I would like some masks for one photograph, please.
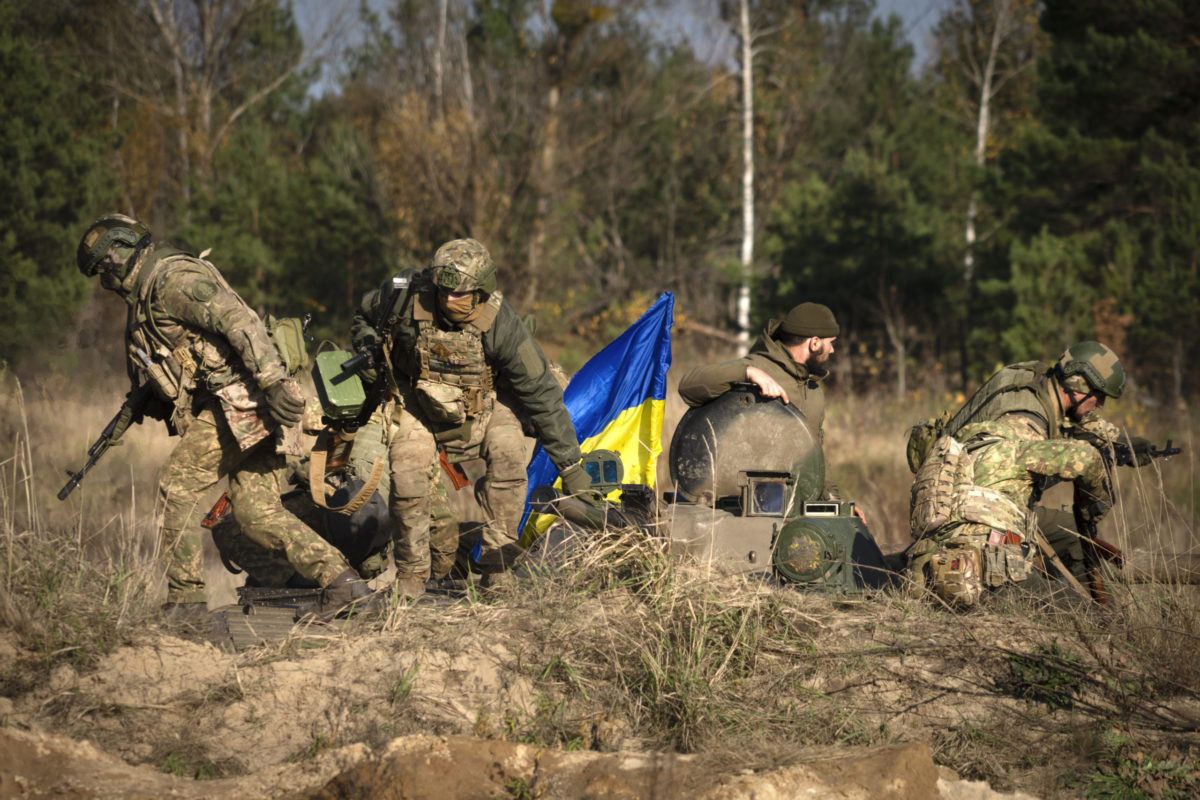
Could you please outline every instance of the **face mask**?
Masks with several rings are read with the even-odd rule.
[[[112,291],[118,290],[121,286],[122,281],[121,278],[111,271],[106,271],[101,273],[100,278],[100,283],[103,288]]]
[[[451,298],[448,294],[442,293],[439,298],[443,312],[447,318],[456,323],[468,322],[476,315],[478,296],[475,291],[461,296]]]
[[[108,255],[100,263],[96,265],[95,272],[99,273],[102,287],[111,291],[118,290],[129,273],[130,265],[130,260],[133,254],[132,248],[118,246],[114,246]]]

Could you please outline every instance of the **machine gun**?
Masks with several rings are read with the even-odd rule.
[[[84,477],[96,464],[113,444],[118,441],[131,425],[141,421],[148,405],[154,396],[151,382],[146,382],[131,391],[115,416],[110,420],[97,439],[88,449],[88,459],[78,472],[67,471],[70,479],[57,494],[59,501],[65,500],[73,490],[79,486]]]

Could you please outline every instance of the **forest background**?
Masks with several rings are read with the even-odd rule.
[[[947,3],[918,66],[899,17],[879,18],[871,0],[749,1],[753,62],[754,248],[748,271],[742,270],[742,101],[738,1],[698,0],[684,6],[715,21],[704,33],[664,23],[681,5],[663,0],[397,0],[369,5],[238,0],[0,0],[0,219],[0,319],[0,356],[17,375],[76,374],[107,346],[103,365],[121,373],[121,307],[78,273],[73,252],[87,223],[111,209],[136,214],[161,237],[198,251],[212,247],[212,259],[254,308],[281,316],[313,312],[316,338],[343,342],[360,295],[398,268],[421,265],[449,237],[473,236],[492,250],[506,297],[538,320],[538,337],[570,372],[667,290],[676,294],[676,347],[696,357],[733,355],[738,287],[749,278],[752,333],[795,303],[813,299],[831,305],[843,325],[833,382],[840,392],[958,393],[1007,361],[1055,357],[1071,342],[1095,337],[1119,351],[1142,406],[1181,409],[1200,387],[1195,364],[1200,337],[1200,4],[1194,0],[956,0]]]

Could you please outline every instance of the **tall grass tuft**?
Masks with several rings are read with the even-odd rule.
[[[131,515],[117,511],[102,526],[80,515],[68,524],[51,524],[43,510],[55,495],[38,483],[33,428],[21,384],[12,376],[3,376],[1,409],[14,455],[0,462],[0,535],[3,539],[4,566],[0,590],[0,619],[15,635],[26,655],[2,680],[19,684],[62,662],[86,667],[127,639],[148,618],[148,604],[161,578],[154,554],[141,545],[145,538]],[[125,509],[136,507],[131,498]]]

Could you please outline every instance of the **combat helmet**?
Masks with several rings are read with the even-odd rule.
[[[151,239],[150,229],[142,221],[117,213],[113,213],[104,216],[93,222],[82,237],[77,252],[77,264],[80,271],[85,277],[91,277],[95,275],[101,263],[114,246],[123,246],[132,249],[138,249],[149,244]]]
[[[436,252],[431,262],[432,279],[438,287],[454,293],[466,293],[476,291],[491,294],[497,289],[496,268],[488,251],[481,243],[473,239],[456,239],[443,244]]]
[[[1120,397],[1125,383],[1125,372],[1115,353],[1104,345],[1094,341],[1083,341],[1071,345],[1061,356],[1054,368],[1059,380],[1066,386],[1077,391],[1085,391],[1080,384],[1081,378],[1091,392],[1098,392],[1115,399]]]

